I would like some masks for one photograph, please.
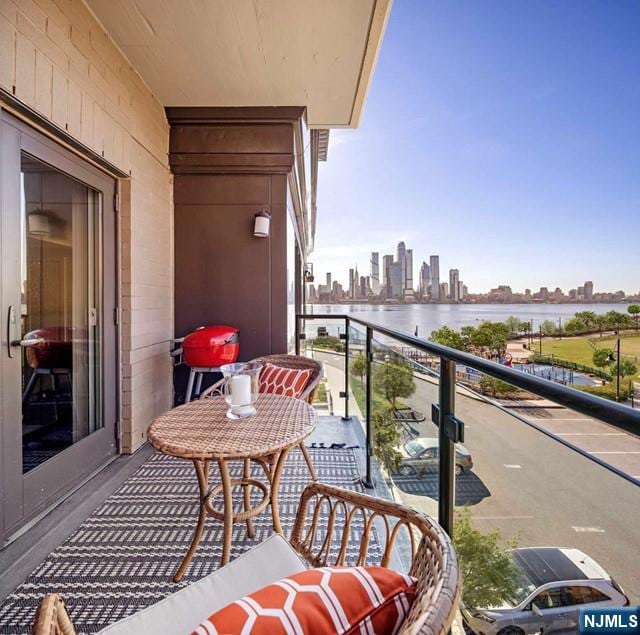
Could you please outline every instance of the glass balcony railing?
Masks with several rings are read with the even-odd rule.
[[[498,536],[501,544],[518,549],[537,547],[559,549],[583,574],[610,578],[613,591],[622,588],[631,605],[640,603],[640,569],[636,555],[640,549],[640,411],[582,392],[552,381],[349,316],[301,315],[297,317],[299,346],[325,363],[331,355],[332,370],[347,387],[341,392],[342,410],[359,417],[366,440],[366,486],[383,485],[397,499],[437,519],[450,534],[472,530],[492,540]],[[309,340],[317,341],[318,328],[328,329],[339,351],[310,353]],[[579,602],[566,590],[565,600]]]

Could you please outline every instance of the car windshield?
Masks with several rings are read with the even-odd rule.
[[[425,448],[421,443],[415,440],[411,440],[405,444],[405,448],[407,452],[410,456],[415,456],[421,453]]]
[[[523,602],[536,588],[536,586],[530,578],[518,566],[518,578],[517,589],[511,598],[505,598],[505,604],[514,607]]]

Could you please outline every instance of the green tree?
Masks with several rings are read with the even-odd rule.
[[[607,327],[612,328],[622,328],[626,326],[633,326],[631,315],[623,313],[614,310],[610,310],[605,315],[606,323]]]
[[[460,350],[466,350],[465,341],[461,334],[447,326],[443,326],[439,329],[432,331],[430,339],[435,342],[444,346]]]
[[[464,346],[463,350],[467,351],[471,350],[472,346],[471,342],[475,331],[475,327],[471,326],[463,326],[460,330],[460,334],[462,338]]]
[[[508,550],[515,548],[516,542],[512,541],[504,545],[499,530],[484,534],[473,527],[470,509],[466,507],[456,513],[453,531],[453,542],[459,558],[463,582],[462,597],[465,605],[470,608],[485,608],[500,605],[515,596],[519,588],[520,576],[519,571]]]
[[[597,314],[592,311],[579,311],[581,312],[576,312],[573,319],[575,319],[582,323],[585,329],[594,328],[597,324]]]
[[[576,315],[565,322],[564,327],[564,331],[567,333],[578,333],[589,329],[590,328],[587,323],[577,317],[577,313]]]
[[[524,323],[518,318],[514,316],[510,316],[504,321],[509,330],[509,337],[517,334],[521,331],[522,325],[527,323]]]
[[[598,368],[604,368],[609,365],[613,356],[613,351],[608,348],[599,348],[594,351],[592,359],[594,365]]]
[[[551,320],[545,320],[540,324],[540,328],[544,336],[551,336],[555,334],[557,330],[556,323]]]
[[[378,391],[384,395],[386,399],[395,410],[397,406],[397,399],[410,397],[415,391],[416,387],[411,368],[403,362],[398,360],[390,360],[377,367],[373,377],[373,384],[374,390]]]
[[[506,350],[507,341],[511,333],[509,328],[505,323],[485,321],[480,324],[474,331],[471,337],[471,345],[475,348],[482,354],[488,352],[494,356],[502,355]]]
[[[377,409],[372,414],[372,421],[374,438],[373,449],[375,456],[382,466],[390,473],[396,471],[399,467],[401,459],[401,455],[398,449],[401,440],[398,428],[393,412],[389,409]]]
[[[627,309],[628,313],[635,319],[635,327],[637,331],[640,324],[640,305],[636,304],[631,304]]]
[[[522,321],[519,328],[519,331],[526,335],[527,334],[531,331],[531,326],[530,322],[524,321]]]
[[[364,378],[366,371],[367,366],[366,361],[366,356],[361,352],[351,361],[351,369],[352,375],[359,377],[360,381],[364,383]]]
[[[625,377],[633,375],[637,372],[637,367],[635,363],[628,359],[620,359],[620,376]],[[618,371],[618,367],[615,361],[611,366],[609,371],[612,375],[616,375]]]

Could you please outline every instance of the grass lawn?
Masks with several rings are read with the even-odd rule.
[[[597,336],[586,336],[557,339],[543,339],[542,346],[543,354],[548,355],[552,354],[559,358],[593,367],[593,353],[596,348],[609,348],[615,351],[616,337],[607,337],[601,338]],[[630,359],[640,367],[640,335],[634,335],[621,337],[621,355]],[[539,352],[539,342],[534,342],[533,352]],[[640,383],[640,372],[631,378]]]

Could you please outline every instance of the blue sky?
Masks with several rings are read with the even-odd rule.
[[[529,2],[522,0],[395,0],[359,130],[332,130],[328,162],[321,165],[316,249],[311,258],[317,276],[329,270],[345,283],[350,265],[367,272],[370,250],[392,253],[399,239],[414,249],[415,269],[431,254],[440,254],[441,277],[456,266],[471,292],[485,291],[498,284],[510,284],[516,289],[560,286],[566,290],[592,278],[597,290],[640,291],[640,0],[544,0]]]

